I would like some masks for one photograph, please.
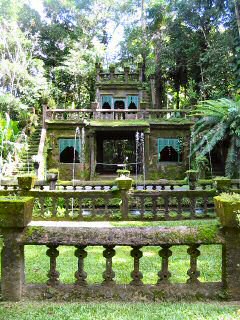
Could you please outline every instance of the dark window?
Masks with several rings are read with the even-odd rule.
[[[79,159],[81,147],[81,141],[78,139],[59,139],[59,144],[60,162],[63,163],[79,163],[80,161],[80,157]]]
[[[181,162],[182,160],[182,154],[181,141],[177,138],[159,138],[158,141],[158,159],[159,161],[172,162]]]
[[[116,100],[114,103],[114,109],[125,109],[125,104],[123,100]]]

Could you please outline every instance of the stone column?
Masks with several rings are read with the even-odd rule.
[[[46,123],[45,125],[46,117],[47,106],[45,103],[42,107],[42,128],[46,128]]]
[[[222,279],[225,291],[227,293],[227,297],[231,300],[239,300],[240,296],[240,249],[239,251],[240,245],[240,231],[238,226],[235,228],[224,227],[225,243],[223,246],[222,263],[222,275],[223,279]]]
[[[144,147],[145,155],[144,153],[145,163],[145,174],[147,179],[148,179],[149,169],[149,160],[150,150],[149,152],[150,148],[150,131],[148,128],[148,130],[144,132]]]
[[[21,229],[5,229],[3,233],[4,243],[1,255],[2,260],[1,265],[2,280],[1,287],[3,300],[12,301],[17,301],[21,300],[23,286],[24,284],[24,246],[18,244],[16,240],[18,236],[21,232]]]
[[[122,218],[127,219],[128,217],[128,209],[129,211],[128,204],[128,190],[122,190],[120,191],[122,203],[121,204],[121,209],[120,207]]]
[[[95,174],[96,159],[95,150],[95,134],[93,133],[91,133],[89,137],[90,149],[90,179],[94,179],[93,178]]]

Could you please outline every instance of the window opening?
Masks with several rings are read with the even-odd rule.
[[[181,162],[182,160],[182,144],[181,139],[177,138],[159,138],[158,141],[158,161],[165,162],[163,161],[170,162]]]
[[[78,138],[75,142],[75,139],[59,139],[59,144],[60,162],[63,163],[79,163],[80,161],[80,155],[81,147],[80,145],[81,143]]]

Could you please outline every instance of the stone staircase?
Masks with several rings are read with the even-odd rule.
[[[152,109],[150,108],[152,108],[152,103],[151,98],[149,94],[145,89],[143,92],[143,101],[147,103],[148,108]]]
[[[14,173],[15,174],[24,174],[34,172],[33,160],[32,159],[33,156],[38,154],[38,151],[41,134],[42,127],[40,126],[39,126],[35,128],[35,130],[30,136],[28,140],[28,147],[22,155],[19,163]]]

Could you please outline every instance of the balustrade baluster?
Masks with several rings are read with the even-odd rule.
[[[104,246],[105,250],[103,252],[103,257],[106,258],[106,269],[103,273],[103,280],[104,278],[103,284],[107,284],[106,285],[110,284],[115,283],[114,279],[115,275],[115,273],[112,268],[112,258],[114,257],[115,253],[114,246]]]
[[[196,198],[190,198],[190,213],[191,217],[194,217],[195,216],[196,206]]]
[[[199,245],[195,244],[193,244],[188,248],[187,252],[190,256],[190,268],[187,272],[189,278],[187,281],[187,283],[193,284],[197,284],[201,281],[198,280],[199,275],[200,277],[200,273],[197,269],[197,259],[200,254],[200,252],[198,249]]]
[[[157,284],[165,284],[170,283],[169,279],[171,276],[171,274],[168,269],[169,263],[169,258],[172,254],[172,251],[168,248],[172,247],[169,245],[162,245],[161,248],[163,248],[159,251],[159,255],[162,259],[162,263],[161,270],[158,274],[159,278],[157,282]]]
[[[110,217],[109,201],[109,198],[105,198],[104,201],[105,208],[104,211],[105,218],[108,220]]]
[[[56,217],[57,213],[57,202],[58,198],[54,197],[52,199],[52,216],[55,217]]]
[[[56,259],[59,255],[59,251],[57,249],[58,245],[49,245],[46,247],[50,248],[46,251],[46,255],[50,258],[50,269],[47,275],[49,279],[47,282],[48,285],[54,286],[59,284],[59,273],[56,269]]]
[[[95,199],[91,198],[91,202],[92,212],[92,217],[95,218],[96,216],[96,204]]]
[[[69,203],[70,197],[69,199],[66,195],[64,198],[65,207],[66,211],[66,216],[68,216],[70,211],[69,208]],[[73,206],[73,203],[71,203],[71,210]],[[72,200],[73,202],[73,197]]]
[[[134,269],[131,273],[131,276],[133,280],[129,283],[132,285],[135,285],[140,286],[138,285],[143,285],[143,283],[141,280],[143,277],[142,273],[140,271],[140,267],[139,269],[140,263],[140,259],[143,255],[144,254],[140,251],[141,247],[142,246],[135,246],[137,247],[133,247],[132,246],[133,250],[131,250],[131,255],[134,259]]]
[[[208,213],[208,197],[206,196],[204,196],[203,201],[203,212],[206,216]]]
[[[177,208],[178,218],[181,218],[182,212],[183,212],[182,207],[182,198],[183,197],[179,196],[177,198],[177,205],[178,207]]]
[[[140,200],[140,216],[142,220],[144,218],[145,208],[145,201],[144,197],[141,197]]]
[[[83,218],[83,214],[82,203],[82,199],[80,196],[78,199],[78,206],[79,220],[82,220]]]
[[[75,278],[77,279],[75,283],[76,285],[80,285],[83,286],[87,285],[87,280],[86,282],[87,274],[84,270],[84,260],[87,256],[87,251],[83,250],[87,247],[85,246],[76,246],[75,255],[78,259],[78,269],[75,273]]]
[[[44,216],[45,210],[44,211],[44,206],[45,198],[43,197],[39,197],[39,202],[40,208],[41,216]]]
[[[166,221],[169,217],[169,198],[167,197],[162,198],[164,199],[164,205],[165,215]]]
[[[155,219],[156,219],[157,213],[157,197],[152,197],[152,212]]]

